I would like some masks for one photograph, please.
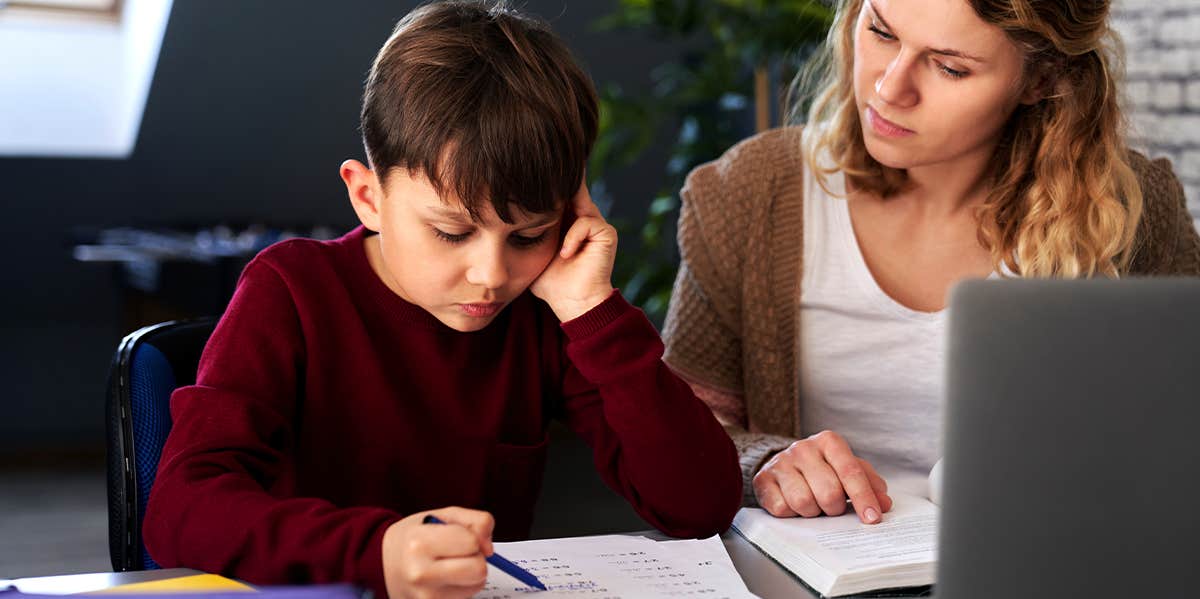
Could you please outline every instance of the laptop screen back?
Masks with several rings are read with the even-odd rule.
[[[1200,280],[1151,279],[1115,281],[971,281],[956,288],[950,302],[943,507],[940,534],[937,596],[955,598],[1200,596]]]

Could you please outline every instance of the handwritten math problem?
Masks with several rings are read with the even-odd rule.
[[[476,599],[530,599],[529,595],[536,592],[539,597],[586,597],[592,599],[616,599],[634,597],[699,597],[715,599],[739,599],[752,597],[734,568],[719,538],[657,542],[644,537],[611,535],[495,544],[496,550],[538,578],[548,589],[545,593],[529,587],[489,566],[488,584]]]

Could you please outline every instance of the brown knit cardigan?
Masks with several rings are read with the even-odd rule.
[[[688,177],[683,188],[678,240],[682,259],[663,333],[666,346],[665,361],[686,380],[739,397],[744,402],[746,421],[727,428],[740,452],[747,503],[754,502],[750,481],[768,455],[786,447],[801,434],[798,405],[798,340],[800,285],[802,269],[803,164],[799,126],[763,132],[736,145],[717,160],[697,167]],[[1140,181],[1146,202],[1130,270],[1133,275],[1200,275],[1200,238],[1187,211],[1182,189],[1166,159],[1151,161],[1131,151],[1131,164]]]

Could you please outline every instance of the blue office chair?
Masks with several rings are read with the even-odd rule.
[[[161,450],[171,427],[169,408],[170,395],[175,388],[194,383],[200,355],[217,322],[216,317],[191,320],[171,321],[145,327],[130,334],[121,341],[110,368],[106,403],[109,523],[109,550],[114,571],[157,569],[158,565],[149,557],[142,543],[141,526],[149,493],[155,477]]]

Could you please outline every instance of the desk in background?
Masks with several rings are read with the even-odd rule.
[[[80,262],[110,265],[114,267],[114,279],[121,293],[122,330],[130,331],[163,321],[221,314],[233,293],[244,266],[260,251],[271,244],[298,236],[327,240],[339,236],[334,228],[326,226],[277,227],[260,225],[233,227],[225,225],[139,228],[133,227],[117,227],[91,231],[80,229],[74,233],[73,258]]]

